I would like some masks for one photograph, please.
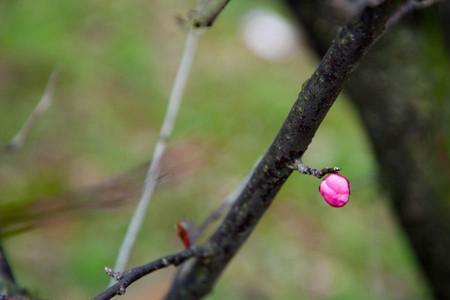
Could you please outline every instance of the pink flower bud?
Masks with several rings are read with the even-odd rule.
[[[334,207],[342,207],[347,204],[350,196],[350,184],[348,180],[343,176],[339,174],[334,174],[334,173],[326,176],[322,181],[319,187],[320,193],[326,202],[330,205]]]

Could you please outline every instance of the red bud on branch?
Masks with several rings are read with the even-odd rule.
[[[176,227],[178,236],[183,243],[186,249],[187,248],[191,247],[191,242],[188,229],[188,226],[186,222],[181,221],[181,222],[176,223]]]

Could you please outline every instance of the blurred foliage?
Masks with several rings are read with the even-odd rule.
[[[12,214],[27,219],[26,208],[49,197],[60,204],[67,201],[65,192],[82,190],[126,172],[148,160],[157,134],[186,33],[175,21],[175,15],[184,15],[194,4],[180,1],[104,1],[7,0],[0,3],[0,142],[7,145],[39,98],[51,69],[57,67],[62,71],[55,96],[55,104],[35,128],[23,149],[0,157],[0,221]],[[298,175],[292,176],[251,238],[224,274],[210,299],[425,299],[429,298],[410,252],[390,213],[385,197],[376,185],[376,170],[368,144],[354,111],[342,97],[331,110],[304,159],[305,163],[318,167],[339,165],[352,182],[352,200],[343,210],[327,207],[320,198],[317,179]],[[174,224],[183,217],[199,223],[243,177],[274,137],[304,81],[317,63],[305,45],[296,56],[281,63],[271,63],[256,58],[245,48],[239,33],[242,16],[250,9],[263,6],[287,14],[272,1],[237,1],[230,4],[212,29],[204,33],[173,138],[170,143],[171,153],[166,162],[165,173],[169,178],[189,168],[188,175],[166,182],[159,190],[152,204],[131,264],[136,265],[182,248],[174,232]],[[120,205],[102,207],[96,198],[90,199],[92,207],[53,218],[44,225],[6,239],[5,244],[20,282],[38,296],[54,299],[87,299],[106,287],[107,279],[102,267],[112,265],[136,201],[135,197]],[[165,270],[147,277],[128,290],[124,299],[159,299],[169,283],[173,270]]]

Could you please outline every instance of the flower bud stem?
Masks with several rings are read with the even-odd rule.
[[[340,167],[334,167],[318,169],[307,166],[297,159],[292,166],[292,168],[302,174],[315,176],[316,177],[320,179],[321,178],[328,174],[334,173],[338,173],[341,169]]]

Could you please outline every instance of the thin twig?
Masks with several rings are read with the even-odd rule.
[[[53,100],[53,96],[56,83],[58,76],[58,72],[55,68],[51,73],[48,79],[46,87],[42,95],[40,100],[35,107],[21,128],[8,145],[6,145],[4,149],[9,151],[18,149],[22,147],[29,133],[34,126],[38,119],[48,110],[51,105]]]
[[[133,247],[147,212],[147,208],[152,198],[159,177],[161,160],[164,154],[168,140],[172,133],[173,129],[181,102],[183,93],[187,82],[197,47],[200,32],[190,28],[187,38],[180,64],[179,65],[176,77],[170,96],[166,113],[163,122],[159,137],[156,144],[145,180],[144,188],[137,207],[133,215],[124,239],[120,248],[114,269],[117,272],[123,272],[127,264]]]
[[[298,160],[293,164],[292,168],[297,171],[305,175],[311,175],[316,177],[320,179],[321,178],[328,174],[335,173],[339,172],[342,169],[339,167],[334,167],[324,168],[320,169],[312,168],[304,164],[299,160]]]
[[[105,271],[115,283],[94,298],[96,300],[107,300],[112,298],[117,295],[124,295],[127,287],[144,276],[156,271],[172,265],[177,266],[189,259],[193,257],[201,258],[205,258],[209,255],[209,251],[205,248],[193,246],[178,253],[166,256],[141,266],[133,268],[129,271],[122,274],[121,272],[113,272],[110,268],[105,268]]]

